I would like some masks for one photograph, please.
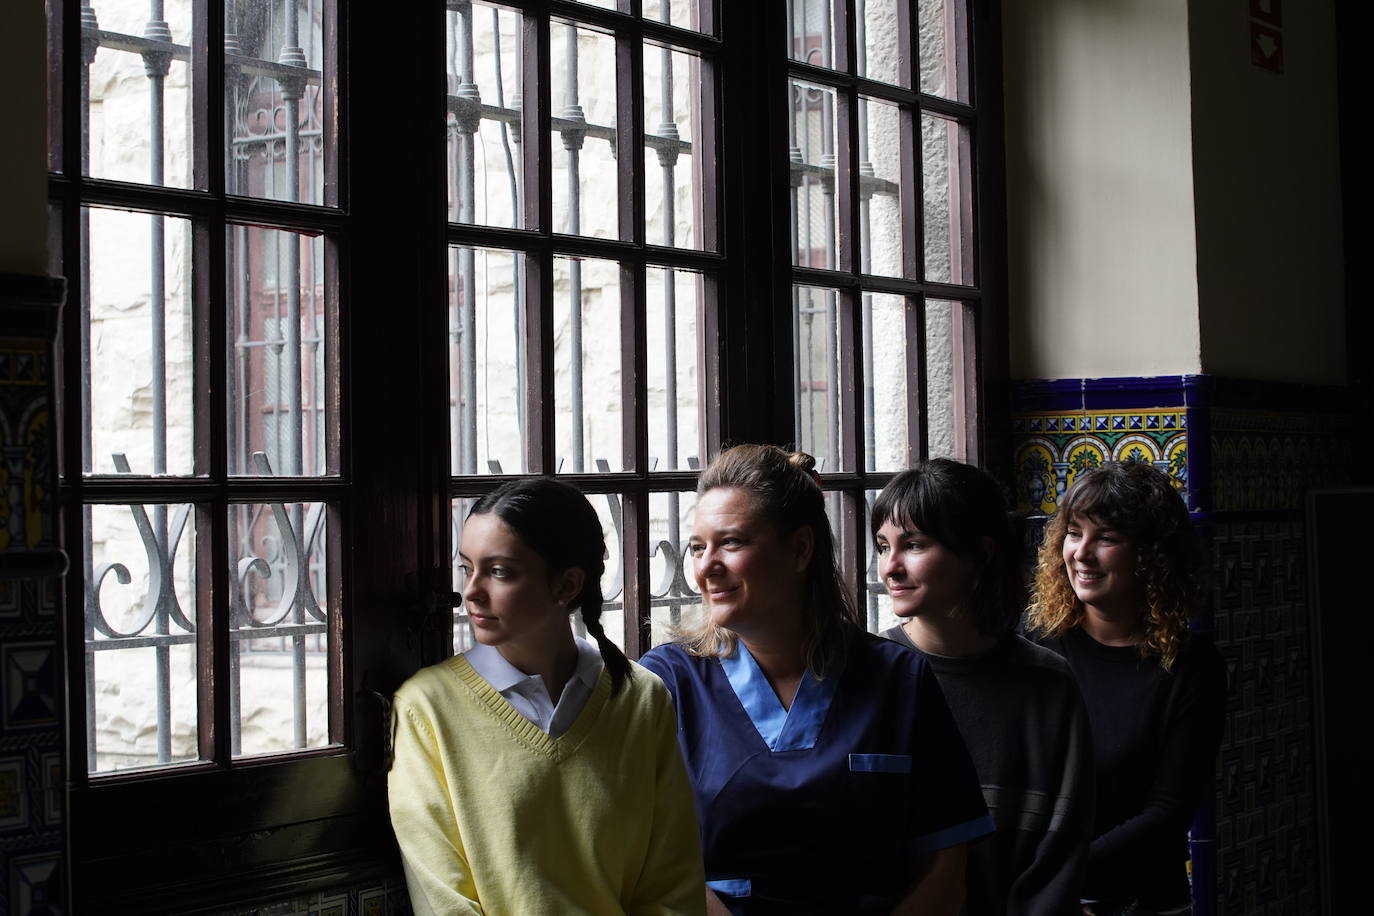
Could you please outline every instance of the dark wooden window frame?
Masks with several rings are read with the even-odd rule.
[[[210,714],[200,738],[204,761],[150,773],[85,777],[83,692],[67,690],[68,874],[71,907],[106,912],[192,911],[248,903],[399,874],[384,805],[385,697],[415,668],[451,652],[450,500],[485,492],[505,477],[450,478],[448,464],[448,368],[444,351],[447,247],[456,244],[509,249],[528,258],[529,313],[549,327],[553,257],[570,254],[615,259],[623,263],[622,296],[643,303],[645,264],[700,271],[716,304],[702,329],[703,429],[708,454],[731,441],[789,442],[793,434],[790,286],[795,282],[977,302],[978,334],[963,352],[978,377],[977,456],[1000,462],[1006,382],[999,19],[996,0],[973,0],[977,237],[978,289],[792,268],[788,248],[786,84],[791,74],[886,99],[940,109],[941,101],[789,62],[782,4],[718,2],[713,37],[636,21],[641,0],[631,0],[628,15],[560,0],[509,0],[526,15],[526,79],[548,87],[548,16],[573,19],[619,33],[616,71],[630,82],[617,122],[628,125],[617,162],[636,190],[622,205],[635,236],[623,242],[449,225],[442,193],[404,193],[406,188],[445,188],[442,6],[338,1],[337,32],[324,38],[338,48],[339,146],[333,174],[343,177],[338,210],[224,196],[223,156],[200,156],[203,191],[154,188],[82,177],[78,148],[80,86],[54,75],[54,272],[69,274],[68,302],[80,301],[79,278],[61,268],[80,263],[80,207],[91,204],[185,216],[194,220],[196,320],[225,328],[226,226],[234,221],[327,234],[342,368],[339,477],[285,482],[228,478],[225,409],[213,384],[197,386],[196,410],[208,417],[208,437],[196,444],[208,476],[184,480],[81,478],[81,413],[66,400],[61,419],[64,522],[69,552],[81,528],[83,503],[195,503],[203,625],[201,697]],[[338,507],[337,586],[345,614],[336,616],[338,692],[331,699],[331,736],[341,747],[229,763],[227,697],[213,685],[227,683],[227,589],[208,588],[228,547],[226,508],[235,502],[327,500]],[[642,60],[644,37],[709,55],[718,63],[705,111],[721,125],[713,189],[719,228],[716,252],[669,249],[643,243]],[[650,494],[693,488],[692,472],[648,473],[642,386],[626,401],[636,434],[626,442],[635,472],[566,476],[589,493],[618,492],[625,497],[626,608],[640,606],[648,576],[647,531]],[[224,98],[222,3],[196,0],[196,147],[222,150],[225,124],[204,101]],[[549,99],[523,114],[525,168],[540,184],[529,226],[550,226]],[[552,354],[546,349],[532,366],[526,406],[542,430],[543,453],[527,456],[535,470],[552,464]],[[81,59],[79,0],[49,0],[53,60]],[[83,653],[81,564],[66,582],[65,671],[80,672]],[[851,498],[844,523],[845,567],[861,583],[863,517]],[[643,328],[636,309],[626,309],[626,372],[644,378]],[[826,474],[826,487],[853,494],[882,484],[882,474]],[[228,356],[202,338],[196,363],[223,380]],[[634,656],[647,644],[647,625],[626,614],[626,649]],[[852,359],[844,409],[860,408],[861,367]],[[82,366],[70,357],[62,362],[62,389],[80,392]],[[77,309],[66,310],[63,332],[69,348],[81,331]],[[406,153],[397,155],[396,125],[405,125]],[[855,174],[853,127],[844,151]],[[851,308],[846,333],[857,340],[858,320]]]

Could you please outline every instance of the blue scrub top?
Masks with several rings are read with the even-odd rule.
[[[726,659],[693,657],[676,645],[659,646],[640,661],[663,680],[675,698],[680,741],[694,788],[701,824],[707,881],[736,914],[888,912],[911,886],[916,857],[983,836],[993,831],[972,764],[931,669],[919,654],[870,634],[854,631],[847,654],[822,681],[806,673],[790,709],[785,710],[743,643]]]

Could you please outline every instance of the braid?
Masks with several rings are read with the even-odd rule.
[[[578,598],[581,619],[587,631],[595,640],[612,683],[612,694],[618,693],[625,681],[633,675],[629,660],[618,646],[608,638],[600,619],[602,611],[603,599],[599,578],[589,576]]]

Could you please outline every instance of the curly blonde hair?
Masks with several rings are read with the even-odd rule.
[[[808,525],[815,536],[812,557],[805,575],[804,606],[807,634],[804,648],[808,669],[819,680],[835,656],[862,623],[837,566],[833,538],[813,457],[805,453],[785,450],[772,445],[742,444],[725,449],[702,472],[697,489],[698,497],[717,488],[735,488],[751,493],[757,511],[784,535]],[[678,629],[674,637],[691,655],[726,658],[735,652],[738,634],[713,622],[707,613],[698,623]]]
[[[1070,584],[1063,556],[1063,541],[1072,519],[1087,517],[1115,529],[1129,539],[1138,552],[1136,572],[1142,587],[1144,640],[1140,646],[1142,657],[1157,656],[1163,669],[1170,670],[1187,641],[1189,619],[1200,610],[1211,576],[1202,541],[1192,527],[1185,504],[1167,476],[1147,463],[1112,461],[1083,473],[1062,499],[1057,513],[1049,522],[1039,552],[1027,622],[1029,631],[1051,639],[1082,623],[1085,611]]]

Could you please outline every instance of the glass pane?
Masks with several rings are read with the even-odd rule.
[[[523,87],[520,70],[521,16],[516,12],[479,3],[457,5],[447,11],[447,106],[448,217],[451,221],[518,228],[523,227],[522,192],[518,130]]]
[[[838,342],[839,300],[836,290],[797,286],[793,290],[793,326],[797,400],[796,439],[801,449],[816,458],[818,470],[822,472],[845,470],[842,464],[842,435],[848,432],[848,425],[841,416],[840,403]]]
[[[613,10],[628,10],[628,0],[574,0],[584,5]]]
[[[232,506],[229,518],[231,627],[230,632],[230,691],[232,752],[236,756],[269,754],[329,744],[328,697],[329,621],[336,602],[328,560],[328,540],[333,536],[331,510],[323,503],[276,503]]]
[[[860,211],[862,272],[887,276],[903,276],[903,242],[907,235],[901,224],[901,112],[897,106],[862,96],[859,101]]]
[[[626,471],[629,463],[622,449],[624,409],[619,266],[616,262],[594,259],[556,258],[554,264],[554,331],[556,472]]]
[[[787,7],[790,34],[789,55],[791,59],[818,66],[833,68],[833,23],[832,0],[788,0]]]
[[[702,248],[705,196],[704,185],[714,187],[713,176],[703,176],[699,170],[711,168],[714,156],[694,157],[695,146],[701,142],[693,116],[702,90],[701,61],[694,55],[655,45],[646,45],[644,49],[645,123],[645,145],[646,240],[651,244],[688,248]]]
[[[792,170],[792,213],[793,263],[799,266],[831,269],[843,266],[837,264],[836,234],[837,204],[835,194],[837,167],[835,153],[835,90],[792,80],[789,84],[791,109],[789,123]]]
[[[336,371],[333,308],[325,275],[323,237],[255,226],[230,226],[228,232],[229,319],[232,342],[229,371],[229,472],[238,476],[310,476],[338,473],[330,457],[337,449],[336,385],[325,373]]]
[[[859,13],[856,17],[858,63],[857,72],[861,76],[895,85],[905,84],[901,77],[901,60],[907,49],[898,47],[898,0],[860,0]]]
[[[526,471],[526,360],[522,258],[509,251],[456,248],[449,249],[449,352],[451,467],[452,474],[522,473]]]
[[[198,759],[196,621],[196,553],[194,508],[189,505],[94,505],[85,507],[87,544],[85,645],[88,769],[94,774]],[[10,662],[26,676],[43,676],[20,650]],[[45,652],[32,659],[35,666],[49,657]]]
[[[957,122],[926,114],[922,118],[922,147],[925,267],[926,280],[961,284],[974,282],[972,263],[971,150],[967,130]]]
[[[324,111],[324,76],[333,68],[333,51],[326,60],[324,41],[324,17],[332,14],[332,5],[315,0],[240,0],[232,5],[226,38],[226,102],[230,110],[230,161],[226,176],[227,190],[232,194],[314,204],[335,203],[325,195],[324,152],[336,142],[331,130],[334,119]]]
[[[896,295],[864,293],[862,299],[865,366],[865,427],[867,471],[895,471],[904,469],[911,464],[908,429],[909,401],[907,354],[909,306],[904,298]]]
[[[86,264],[90,306],[84,313],[86,363],[84,471],[97,474],[184,475],[193,473],[193,337],[190,269],[191,223],[183,218],[92,208],[82,211],[89,224]]]
[[[87,108],[89,128],[85,173],[93,177],[174,187],[190,187],[192,180],[192,139],[191,0],[165,0],[161,20],[150,20],[148,4],[99,4],[98,13],[83,17],[83,38],[99,40],[90,72]]]
[[[704,308],[702,276],[693,272],[663,268],[649,268],[647,272],[647,378],[650,470],[667,471],[698,468],[702,452],[700,421],[701,408],[698,357],[701,346],[697,318],[700,309]]]
[[[860,611],[869,632],[880,633],[902,621],[893,614],[891,598],[880,579],[877,566],[877,556],[872,536],[866,538],[865,570],[862,607]],[[865,493],[865,533],[871,531],[871,512],[879,491],[870,490]]]
[[[703,32],[711,31],[703,24],[703,12],[709,16],[713,0],[658,0],[643,0],[643,19],[665,23],[680,28]]]
[[[615,162],[616,75],[614,39],[607,34],[554,21],[551,36],[553,186],[553,231],[611,239],[619,234],[619,207],[613,203],[621,196]]]
[[[965,51],[967,32],[965,0],[918,0],[919,20],[920,88],[922,92],[960,101],[968,101],[968,58]]]
[[[927,453],[929,457],[967,458],[968,452],[968,424],[974,415],[976,380],[968,374],[964,357],[965,349],[974,347],[974,318],[972,309],[963,303],[931,299],[926,302]]]
[[[702,606],[691,559],[685,549],[689,540],[697,496],[694,491],[651,493],[648,543],[651,635],[650,648],[673,639],[675,628],[681,625],[689,626],[699,619]]]

